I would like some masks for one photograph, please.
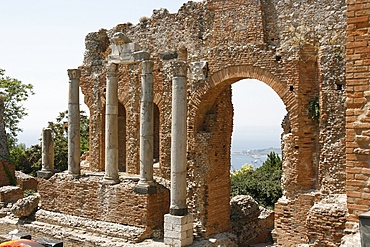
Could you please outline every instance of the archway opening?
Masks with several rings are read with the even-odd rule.
[[[287,113],[285,106],[281,99],[273,89],[263,82],[255,79],[244,79],[232,84],[232,100],[234,113],[233,120],[233,127],[231,151],[231,171],[239,170],[244,164],[251,164],[255,168],[261,166],[271,151],[281,155],[281,138],[282,130],[281,123],[284,117]]]

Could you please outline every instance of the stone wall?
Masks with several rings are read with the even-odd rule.
[[[42,199],[41,204],[41,209],[58,213],[75,216],[94,219],[109,222],[140,227],[145,228],[147,236],[151,234],[154,228],[163,229],[164,214],[168,213],[169,209],[169,190],[158,184],[156,193],[152,195],[143,195],[135,193],[133,190],[137,183],[130,179],[125,179],[120,183],[116,185],[103,185],[101,176],[84,176],[78,179],[74,179],[66,174],[56,174],[48,180],[40,180],[39,185],[39,192]]]
[[[116,32],[123,32],[134,42],[150,52],[154,65],[154,103],[158,106],[159,130],[159,165],[155,174],[167,179],[170,175],[171,111],[172,62],[183,60],[188,63],[188,144],[187,148],[188,168],[188,201],[190,210],[194,215],[197,234],[205,236],[230,229],[230,209],[229,202],[230,178],[229,173],[233,110],[230,85],[244,78],[253,78],[264,82],[275,91],[285,105],[289,116],[290,132],[283,136],[283,182],[284,198],[277,204],[276,225],[279,243],[289,240],[293,244],[306,243],[310,240],[306,224],[307,215],[317,201],[313,195],[324,195],[345,193],[345,125],[344,74],[346,11],[345,0],[326,0],[318,2],[286,0],[258,1],[228,0],[209,0],[202,2],[184,4],[176,14],[170,14],[166,9],[154,10],[151,18],[143,18],[139,24],[120,24],[109,30],[101,30],[87,35],[84,61],[82,67],[81,88],[90,111],[90,154],[88,158],[91,170],[101,172],[104,168],[105,83],[107,57],[110,52],[109,39]],[[119,96],[120,107],[124,108],[125,115],[120,124],[121,141],[126,143],[125,148],[120,148],[121,157],[125,157],[125,168],[128,173],[139,174],[139,135],[140,63],[118,66]],[[320,106],[320,116],[315,119],[309,112],[309,106],[316,98]],[[327,224],[316,216],[315,223]]]

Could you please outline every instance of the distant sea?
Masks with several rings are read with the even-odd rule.
[[[254,170],[255,169],[261,166],[266,161],[267,157],[267,155],[271,153],[269,152],[274,152],[278,154],[281,159],[281,149],[279,148],[267,148],[263,149],[248,150],[238,151],[233,151],[231,155],[231,166],[230,170],[233,171],[239,170],[245,164],[249,164],[253,165]]]
[[[253,165],[254,170],[255,169],[259,167],[266,161],[267,157],[267,155],[262,155],[257,158],[252,157],[247,155],[236,154],[232,154],[231,157],[231,171],[235,171],[241,169],[241,168],[245,163]]]

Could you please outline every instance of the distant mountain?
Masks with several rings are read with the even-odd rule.
[[[271,148],[259,149],[248,150],[236,151],[232,151],[232,155],[244,155],[252,157],[256,157],[257,158],[261,156],[266,156],[272,152],[274,152],[281,156],[281,148],[277,148],[269,147]]]

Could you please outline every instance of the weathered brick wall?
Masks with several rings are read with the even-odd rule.
[[[359,215],[370,210],[370,192],[369,185],[370,165],[369,160],[370,148],[369,144],[370,138],[369,110],[370,108],[369,99],[370,95],[369,90],[370,67],[369,30],[370,24],[369,20],[370,6],[369,1],[347,0],[347,25],[346,62],[346,104],[347,108],[346,113],[346,181],[347,203],[348,211],[349,215],[347,219],[350,223],[346,226],[351,229],[351,222],[357,225]]]
[[[297,244],[308,244],[308,230],[306,222],[307,214],[312,206],[314,205],[315,194],[311,193],[305,193],[307,194],[299,193],[296,198],[281,198],[275,206],[275,231],[277,235],[277,244],[280,246],[297,246]]]
[[[346,197],[343,193],[342,195],[331,195],[324,198],[320,202],[315,203],[308,213],[307,220],[307,225],[309,244],[316,246],[338,246],[344,234],[347,210],[346,205]]]
[[[308,242],[305,223],[313,200],[307,193],[311,192],[327,194],[345,192],[344,185],[344,94],[343,71],[344,56],[346,4],[344,0],[305,1],[278,1],[210,0],[205,2],[184,4],[177,14],[170,14],[164,9],[153,11],[152,17],[134,26],[129,23],[118,25],[110,30],[101,30],[86,36],[86,51],[82,70],[81,87],[91,114],[90,126],[91,150],[89,160],[92,171],[104,171],[105,66],[109,52],[109,38],[116,32],[121,31],[143,48],[151,52],[151,58],[155,64],[153,72],[155,83],[154,101],[159,110],[159,167],[156,174],[168,179],[170,175],[171,112],[171,90],[172,80],[171,63],[179,59],[187,61],[189,66],[188,81],[188,199],[190,210],[195,216],[198,233],[207,235],[227,230],[229,226],[229,194],[230,141],[232,130],[232,105],[230,101],[230,84],[245,78],[256,78],[267,84],[280,96],[288,111],[291,133],[283,137],[283,191],[290,207],[278,204],[276,209],[287,210],[295,217],[288,217],[285,213],[277,214],[275,226],[279,229],[278,242],[283,243],[285,238],[295,244]],[[131,173],[139,174],[139,127],[140,64],[118,65],[119,91],[119,101],[126,111],[125,121],[118,128],[125,128],[126,137],[119,137],[126,142],[125,150],[126,170]],[[320,120],[316,123],[309,114],[308,105],[316,97],[320,100]],[[195,62],[203,62],[202,68],[197,70]]]
[[[106,185],[101,183],[103,178],[100,176],[87,176],[75,179],[65,174],[57,174],[48,180],[40,180],[39,185],[39,192],[41,196],[41,209],[76,216],[95,219],[110,222],[141,227],[146,228],[150,230],[156,227],[163,228],[164,214],[169,212],[169,190],[159,185],[155,194],[151,195],[143,195],[135,193],[133,190],[137,183],[131,180],[125,179],[120,183],[116,185]]]

